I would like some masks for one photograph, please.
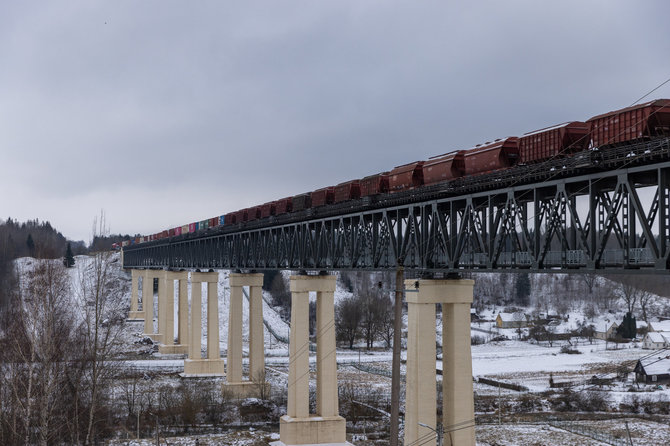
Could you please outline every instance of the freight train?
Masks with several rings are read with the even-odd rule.
[[[115,248],[176,236],[221,226],[237,225],[258,220],[385,193],[395,193],[455,180],[460,178],[494,172],[518,165],[530,165],[588,150],[602,151],[617,145],[637,142],[661,136],[670,136],[670,99],[660,99],[599,115],[582,122],[574,121],[527,133],[520,137],[509,137],[479,145],[466,150],[459,150],[402,165],[388,171],[274,201],[169,229],[161,232],[124,241],[113,246]]]

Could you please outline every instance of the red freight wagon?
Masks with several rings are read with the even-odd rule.
[[[168,230],[165,230],[160,233],[160,238],[167,238],[168,236]]]
[[[276,207],[275,206],[275,202],[268,202],[270,203],[266,203],[261,206],[261,218],[265,218],[275,214]]]
[[[234,224],[237,223],[236,218],[236,213],[234,212],[230,212],[232,213],[225,214],[224,218],[225,224],[226,225]]]
[[[512,166],[515,164],[518,157],[518,137],[511,137],[498,140],[492,143],[488,143],[465,151],[464,156],[465,175],[470,175],[488,172]]]
[[[217,216],[218,217],[213,217],[208,220],[209,225],[208,225],[210,228],[215,227],[219,225],[219,217]]]
[[[306,209],[311,208],[312,204],[311,203],[311,193],[305,193],[292,197],[292,206],[294,212],[299,211]]]
[[[384,193],[388,192],[389,188],[389,172],[385,172],[369,176],[368,176],[360,180],[360,184],[361,196],[365,196],[374,195],[380,193]]]
[[[175,233],[175,237],[176,236],[182,235],[182,227],[180,226],[174,228]]]
[[[312,192],[311,195],[311,201],[312,207],[315,207],[333,203],[334,197],[334,187],[325,187]]]
[[[248,219],[248,210],[246,209],[242,209],[244,210],[239,210],[235,212],[235,222],[238,223],[242,223],[247,221]]]
[[[275,215],[280,215],[292,211],[292,197],[288,197],[283,199],[275,201]]]
[[[422,161],[415,162],[396,167],[389,173],[389,190],[392,192],[402,190],[412,189],[423,184],[423,174],[422,170],[424,162]]]
[[[338,203],[352,199],[360,198],[361,193],[359,180],[353,180],[341,183],[334,187],[334,203]]]
[[[458,178],[462,176],[464,172],[464,151],[456,151],[449,153],[433,157],[426,161],[423,167],[423,179],[425,185],[433,184]]]
[[[595,148],[613,144],[657,136],[670,134],[670,99],[661,99],[592,117],[587,122],[591,127],[591,135]]]
[[[189,226],[189,233],[192,233],[196,231],[196,223],[190,223]]]
[[[248,213],[247,221],[252,221],[257,219],[260,218],[262,205],[257,206],[247,209]]]
[[[171,237],[175,236],[175,229],[173,228],[168,230],[168,236]]]
[[[554,157],[574,153],[588,149],[590,141],[590,126],[585,122],[574,121],[543,129],[527,133],[519,139],[519,163],[532,163],[547,160]]]

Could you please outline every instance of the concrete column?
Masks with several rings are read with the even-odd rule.
[[[188,305],[187,286],[188,272],[175,272],[167,271],[164,278],[165,282],[163,286],[165,297],[164,326],[164,342],[159,348],[159,352],[163,354],[184,354],[188,351],[186,341],[188,338]],[[179,285],[179,305],[178,322],[179,344],[175,344],[174,339],[174,292],[175,280],[177,280]]]
[[[157,307],[158,311],[157,316],[157,332],[160,336],[159,342],[164,345],[169,342],[166,336],[168,312],[167,310],[169,295],[173,295],[173,290],[168,295],[167,284],[167,276],[166,278],[167,271],[161,271],[156,273],[156,275],[158,286],[158,292]]]
[[[408,333],[405,438],[404,444],[409,444],[430,435],[431,430],[417,425],[423,423],[434,428],[436,424],[435,349],[435,304],[440,303],[443,309],[443,418],[442,423],[445,431],[443,444],[475,446],[474,425],[474,410],[470,340],[470,305],[472,301],[474,280],[420,280],[418,292],[409,294],[406,299],[408,304]],[[414,288],[415,280],[409,280],[404,284],[408,288]],[[436,444],[432,442],[424,444]]]
[[[235,282],[240,282],[239,278],[234,277],[229,279],[231,284],[230,295],[228,327],[227,356],[226,372],[227,374],[227,379],[229,383],[242,383],[242,341],[243,329],[242,325],[243,319],[243,288]]]
[[[260,379],[264,380],[265,364],[264,359],[265,355],[264,348],[263,302],[262,293],[263,274],[254,274],[255,278],[249,285],[249,380],[256,382]]]
[[[238,397],[260,397],[268,394],[270,387],[264,379],[264,349],[262,299],[263,274],[251,274],[231,273],[229,277],[230,291],[230,300],[228,326],[227,371],[227,383],[223,385],[225,390]],[[244,287],[248,287],[249,309],[249,372],[248,381],[243,378],[242,362],[243,352],[243,317]],[[260,377],[263,382],[258,382]]]
[[[314,444],[346,445],[346,420],[338,414],[337,372],[334,329],[334,310],[333,297],[335,289],[335,276],[312,276],[300,275],[290,277],[290,288],[292,295],[289,371],[287,414],[280,419],[280,441],[270,443],[274,446]],[[317,414],[309,415],[309,340],[308,336],[309,322],[309,292],[317,292]]]
[[[294,418],[305,418],[309,416],[309,324],[308,318],[309,306],[309,291],[294,291],[292,287],[291,308],[291,322],[290,333],[288,395],[287,408],[288,416]]]
[[[144,320],[144,312],[139,310],[139,298],[138,294],[139,283],[139,279],[142,273],[141,270],[131,269],[131,295],[130,310],[128,318],[129,321],[140,321]]]
[[[152,272],[148,270],[144,270],[142,276],[142,302],[145,315],[144,332],[145,336],[153,337],[154,332],[153,321],[154,316],[153,293],[153,277]]]
[[[436,347],[435,343],[436,335],[436,329],[435,325],[436,315],[435,304],[411,302],[408,296],[408,328],[407,351],[406,399],[405,422],[405,444],[413,444],[421,438],[426,440],[425,446],[436,446],[436,439],[430,440],[431,430],[418,424],[422,423],[436,429]]]
[[[337,379],[336,348],[334,306],[334,292],[318,292],[316,302],[317,320],[316,318],[317,354],[317,414],[326,417],[337,416],[339,413]]]
[[[448,427],[444,430],[452,430],[449,434],[445,434],[445,440],[443,444],[447,446],[458,445],[475,445],[474,411],[470,324],[470,309],[473,298],[473,280],[459,280],[449,285],[448,296],[450,303],[442,303],[443,313],[443,425]],[[458,426],[457,430],[452,428]]]
[[[214,376],[225,376],[224,363],[220,357],[219,344],[218,301],[218,272],[206,273],[194,272],[191,276],[191,316],[190,320],[191,334],[188,344],[189,358],[185,360],[183,377]],[[207,283],[207,358],[201,358],[201,317],[202,295],[202,283]]]

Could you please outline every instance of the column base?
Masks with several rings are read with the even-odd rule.
[[[184,373],[179,375],[183,377],[221,377],[225,376],[224,360],[220,359],[185,359],[184,364]]]
[[[155,343],[157,343],[161,344],[163,341],[163,334],[153,333],[143,333],[143,336],[151,338]]]
[[[181,344],[177,344],[169,345],[161,344],[159,347],[159,353],[164,354],[188,354],[188,345]]]
[[[305,418],[293,418],[285,415],[280,418],[280,441],[270,444],[274,446],[313,445],[319,445],[328,444],[329,446],[342,445],[348,445],[346,438],[346,421],[342,416],[324,417],[316,415],[311,415]]]
[[[144,311],[130,311],[128,316],[127,321],[144,321],[145,319],[145,315]]]
[[[234,398],[244,399],[245,398],[260,398],[264,396],[268,397],[271,389],[270,383],[266,382],[262,383],[258,383],[250,381],[244,381],[242,382],[228,382],[222,384],[222,390],[224,394],[232,396]]]

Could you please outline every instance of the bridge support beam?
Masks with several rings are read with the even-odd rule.
[[[219,341],[218,294],[218,272],[202,273],[195,272],[191,274],[191,302],[190,335],[188,343],[189,357],[185,360],[183,377],[221,376],[225,376],[224,361],[220,358]],[[202,294],[202,283],[207,283],[207,357],[203,359],[201,355],[201,316]]]
[[[339,415],[337,383],[337,372],[334,315],[334,306],[335,276],[311,276],[299,275],[290,277],[290,288],[292,295],[288,395],[287,414],[280,419],[280,441],[270,443],[274,446],[314,444],[346,445],[346,420]],[[317,312],[317,374],[316,391],[317,403],[316,414],[309,414],[309,292],[316,292]]]
[[[188,272],[176,272],[166,271],[164,278],[165,299],[163,312],[166,317],[162,318],[165,327],[163,344],[159,346],[159,352],[163,354],[186,354],[188,351],[188,289],[187,291]],[[178,343],[174,343],[174,282],[178,281]]]
[[[163,271],[144,270],[143,278],[142,295],[143,307],[145,315],[144,326],[144,336],[152,338],[155,342],[162,343],[163,341],[163,336],[160,332],[160,322],[158,322],[158,327],[156,331],[154,331],[154,294],[153,290],[154,286],[154,279],[158,277],[158,297],[159,301],[158,310],[158,317],[160,317],[160,303],[162,288],[160,280],[163,274]]]
[[[432,433],[431,429],[418,425],[422,423],[436,430],[436,397],[435,304],[441,304],[443,315],[443,413],[444,446],[459,445],[474,446],[475,442],[471,347],[470,338],[470,306],[472,302],[474,280],[420,280],[418,292],[407,296],[408,310],[407,376],[406,389],[405,444],[414,444],[422,438],[427,439]],[[414,288],[415,280],[405,281],[406,288]],[[434,446],[437,442],[433,440],[421,444]]]
[[[144,321],[144,311],[139,311],[139,278],[142,277],[142,271],[135,269],[131,269],[131,295],[130,310],[128,318],[128,321]]]
[[[228,329],[228,340],[226,368],[227,381],[224,385],[224,391],[228,392],[237,397],[258,397],[269,393],[269,383],[265,382],[264,343],[262,297],[263,274],[247,274],[231,273],[229,277],[230,291],[230,299]],[[243,331],[243,316],[244,286],[249,288],[249,373],[248,380],[243,379],[242,361]]]

